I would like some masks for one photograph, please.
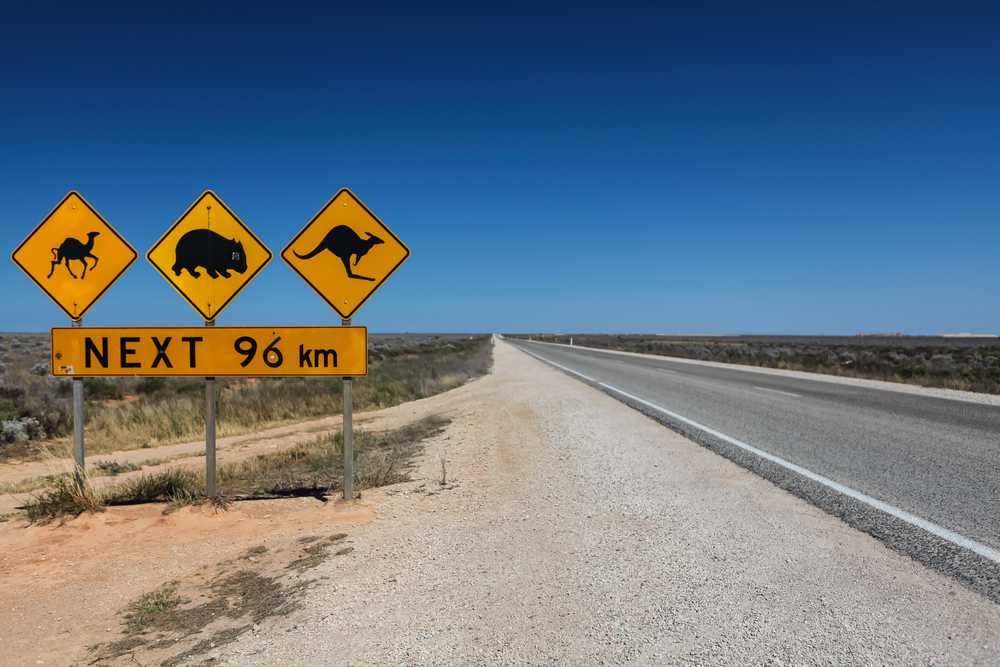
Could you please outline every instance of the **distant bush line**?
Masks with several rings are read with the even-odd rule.
[[[1000,339],[984,338],[826,336],[822,337],[768,336],[701,337],[693,338],[636,334],[618,335],[580,334],[552,335],[540,334],[530,336],[537,341],[568,343],[572,336],[575,345],[708,361],[814,372],[842,376],[899,382],[918,385],[997,394],[1000,390]]]

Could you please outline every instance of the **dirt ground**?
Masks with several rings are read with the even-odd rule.
[[[180,467],[204,470],[204,440],[198,440],[158,447],[111,452],[88,457],[87,466],[91,482],[96,488],[112,485],[140,475],[154,473],[167,468]],[[277,452],[339,430],[341,426],[341,415],[306,421],[295,424],[269,428],[253,433],[221,438],[217,440],[217,456],[219,464],[236,462],[261,454]],[[364,430],[392,430],[427,415],[447,404],[447,398],[442,402],[437,395],[429,398],[381,410],[357,413],[354,418],[355,427]],[[14,462],[0,464],[0,487],[49,475],[71,472],[75,466],[72,459],[50,457],[46,459]],[[116,475],[94,476],[95,464],[101,461],[110,461],[141,466],[140,470]],[[0,493],[0,516],[15,510],[31,497],[32,492],[16,493]]]
[[[372,489],[355,503],[325,502],[310,497],[236,503],[221,512],[209,506],[186,507],[166,514],[164,505],[113,507],[99,514],[87,514],[60,524],[33,526],[16,517],[0,523],[0,623],[4,665],[81,664],[158,664],[204,641],[203,649],[227,638],[227,631],[255,629],[263,617],[252,609],[219,620],[196,634],[167,630],[157,641],[120,653],[133,641],[123,633],[122,610],[138,596],[174,581],[182,598],[195,601],[205,598],[224,577],[251,574],[270,584],[294,607],[294,598],[311,583],[309,571],[322,560],[315,550],[333,535],[345,534],[343,545],[325,555],[352,559],[350,534],[355,527],[372,521],[385,490]],[[340,417],[306,422],[219,441],[219,461],[232,461],[282,449],[340,428]],[[357,417],[359,427],[373,431],[394,429],[431,414],[446,414],[457,390]],[[98,458],[139,463],[151,459],[171,459],[170,463],[142,469],[143,474],[168,465],[203,465],[204,458],[196,456],[203,443],[186,444],[110,454]],[[13,481],[71,469],[68,460],[4,465],[0,471],[0,481]],[[96,484],[114,483],[137,473],[93,478]],[[27,494],[0,496],[9,509]],[[418,488],[427,480],[401,485]]]

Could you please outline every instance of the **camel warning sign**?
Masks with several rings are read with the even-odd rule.
[[[410,252],[406,245],[347,188],[342,188],[282,250],[282,257],[342,318],[349,319],[409,256]]]
[[[213,321],[231,301],[264,267],[273,256],[270,251],[214,192],[206,190],[150,249],[146,258],[161,274],[195,309],[207,321]]]
[[[84,314],[125,271],[136,259],[138,253],[77,192],[71,191],[45,218],[12,253],[12,260],[73,320],[79,320]]]

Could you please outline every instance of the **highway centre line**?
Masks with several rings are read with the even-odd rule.
[[[779,457],[690,419],[649,401],[560,364],[553,362],[522,348],[517,348],[533,357],[545,363],[576,376],[588,382],[657,411],[685,424],[751,453],[846,496],[932,534],[952,544],[968,550],[996,564],[1000,564],[1000,551],[868,495],[839,483]]]

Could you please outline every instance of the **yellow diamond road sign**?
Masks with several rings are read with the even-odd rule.
[[[213,191],[206,190],[147,253],[148,260],[207,321],[214,320],[232,300],[264,267],[272,257],[271,252],[223,202]]]
[[[77,192],[71,191],[23,242],[12,252],[12,260],[73,320],[78,320],[135,260],[138,254]]]
[[[291,241],[282,252],[282,258],[344,319],[350,318],[409,256],[410,252],[406,245],[386,226],[347,188],[342,188]]]

